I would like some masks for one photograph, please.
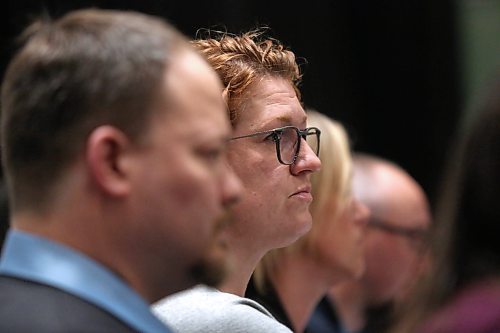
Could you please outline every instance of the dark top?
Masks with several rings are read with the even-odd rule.
[[[347,333],[343,328],[337,315],[334,304],[326,297],[324,297],[317,306],[312,315],[307,325],[307,331],[310,333]]]
[[[390,327],[392,316],[392,304],[385,304],[375,308],[370,308],[365,311],[366,322],[365,326],[360,330],[355,332],[349,331],[345,328],[343,326],[340,319],[337,314],[334,303],[331,299],[325,297],[318,305],[310,319],[307,327],[308,333],[382,333],[387,332]]]
[[[293,331],[293,327],[291,322],[275,290],[270,282],[266,281],[266,293],[259,293],[255,287],[255,285],[252,277],[248,285],[245,293],[245,297],[249,298],[257,302],[262,305],[281,323],[289,328]]]
[[[365,314],[366,320],[366,324],[364,328],[358,333],[383,333],[387,332],[390,328],[394,320],[393,316],[394,314],[394,305],[390,302],[386,303],[376,307],[372,307],[367,309]]]

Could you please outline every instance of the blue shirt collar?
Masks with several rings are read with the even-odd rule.
[[[7,235],[0,262],[0,274],[21,278],[51,286],[65,291],[89,302],[107,311],[140,332],[160,332],[167,333],[172,332],[151,313],[149,304],[133,290],[120,278],[104,266],[85,255],[59,243],[31,234],[19,231],[10,230]]]

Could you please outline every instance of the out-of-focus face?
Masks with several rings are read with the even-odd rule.
[[[228,158],[230,164],[243,183],[244,190],[242,200],[235,206],[235,224],[232,232],[239,234],[241,238],[252,242],[256,249],[267,250],[288,245],[310,229],[312,220],[308,207],[312,201],[310,175],[320,169],[320,160],[302,138],[298,159],[291,165],[281,164],[277,159],[275,142],[267,135],[254,136],[230,141]],[[266,77],[250,88],[245,97],[246,101],[239,113],[234,129],[234,137],[291,125],[301,129],[306,128],[306,114],[299,101],[291,84],[284,79],[271,77]]]
[[[423,258],[421,250],[422,239],[411,237],[388,231],[374,225],[370,226],[369,221],[366,242],[366,257],[367,267],[366,272],[361,281],[368,301],[372,305],[377,305],[397,298],[406,293],[418,277]],[[379,209],[372,209],[372,219],[381,221],[392,226],[414,231],[423,231],[428,230],[431,218],[426,198],[418,185],[406,175],[382,169],[379,173],[378,189],[376,193],[379,201],[385,204],[377,205]]]
[[[328,220],[323,221],[315,234],[318,254],[322,261],[322,266],[330,268],[332,283],[337,283],[344,280],[359,278],[365,269],[364,242],[366,230],[366,225],[370,213],[367,207],[358,200],[353,198],[341,210],[336,216],[335,213],[336,207],[335,202],[330,206],[330,210],[322,217]],[[332,201],[336,201],[333,197]]]
[[[226,155],[227,141],[231,133],[230,124],[221,94],[222,88],[220,81],[210,67],[193,51],[185,50],[175,54],[167,70],[163,90],[163,100],[156,104],[158,109],[144,143],[137,150],[134,167],[135,177],[133,204],[140,220],[135,227],[136,235],[131,235],[130,244],[131,252],[137,251],[137,255],[142,255],[145,267],[154,270],[151,274],[162,274],[162,267],[170,267],[164,272],[171,272],[163,279],[171,283],[174,289],[183,289],[198,282],[199,275],[214,274],[223,267],[225,259],[225,252],[217,231],[221,226],[220,218],[225,214],[228,207],[241,194],[241,184],[227,164]]]

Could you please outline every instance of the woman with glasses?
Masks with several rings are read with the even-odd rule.
[[[226,101],[234,135],[228,142],[228,162],[244,185],[242,200],[234,206],[232,223],[225,229],[227,246],[231,259],[229,271],[223,284],[216,289],[201,286],[167,299],[155,306],[156,313],[178,332],[291,332],[288,328],[277,321],[261,304],[243,297],[249,280],[258,262],[269,250],[291,244],[311,228],[312,222],[309,206],[312,202],[311,185],[311,175],[320,169],[321,163],[318,157],[321,130],[307,126],[307,116],[301,104],[298,86],[301,77],[294,54],[288,50],[277,40],[264,37],[262,31],[255,31],[236,36],[224,33],[217,36],[193,41],[193,46],[202,54],[218,73],[225,88],[222,93]]]
[[[364,269],[363,242],[365,227],[369,213],[368,209],[351,196],[351,157],[347,134],[341,124],[315,111],[308,111],[308,126],[319,127],[322,132],[322,171],[312,176],[313,194],[314,200],[311,206],[313,225],[311,231],[289,247],[271,251],[263,258],[254,275],[247,291],[247,296],[265,305],[273,315],[295,332],[303,332],[309,318],[317,304],[332,285],[346,279],[358,278]]]

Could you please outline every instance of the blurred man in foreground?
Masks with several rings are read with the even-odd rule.
[[[37,22],[24,32],[25,44],[9,65],[2,89],[2,153],[9,193],[11,224],[0,263],[0,331],[77,332],[170,332],[150,311],[149,303],[200,282],[219,283],[225,260],[224,248],[217,234],[223,216],[240,191],[240,183],[225,162],[225,147],[231,132],[220,91],[222,86],[215,73],[176,30],[160,19],[136,13],[93,10],[79,10],[52,22]]]

